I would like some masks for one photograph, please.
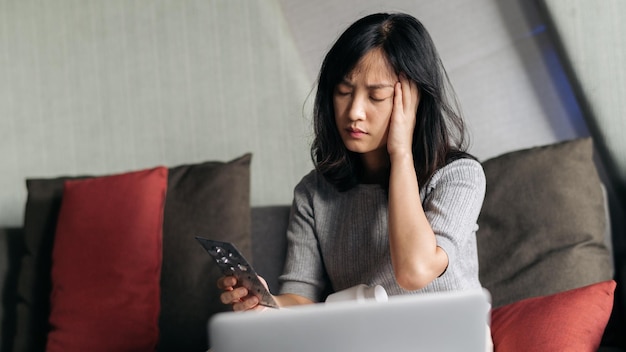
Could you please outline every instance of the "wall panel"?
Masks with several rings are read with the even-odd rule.
[[[451,0],[444,2],[403,0],[321,1],[285,0],[108,0],[0,0],[0,193],[0,225],[21,225],[25,194],[24,177],[114,173],[162,164],[170,166],[207,160],[227,160],[252,151],[252,205],[290,203],[294,185],[312,167],[309,154],[312,89],[321,59],[340,31],[357,18],[376,11],[407,11],[422,20],[433,36],[461,102],[472,137],[471,151],[482,160],[508,151],[588,134],[559,62],[552,56],[553,46],[531,1],[513,0]]]

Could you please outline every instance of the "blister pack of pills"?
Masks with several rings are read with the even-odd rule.
[[[212,240],[200,237],[195,237],[211,256],[219,267],[224,275],[228,275],[235,276],[238,281],[238,285],[246,288],[252,294],[259,298],[260,305],[275,308],[279,308],[273,297],[268,290],[263,284],[252,267],[236,247],[232,243]]]

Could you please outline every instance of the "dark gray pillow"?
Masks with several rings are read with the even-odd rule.
[[[206,329],[208,320],[212,315],[230,309],[219,301],[220,291],[216,288],[217,280],[221,275],[216,265],[194,237],[200,236],[216,240],[233,242],[248,260],[252,260],[250,226],[251,221],[250,204],[250,170],[251,154],[242,157],[228,163],[212,162],[196,165],[187,165],[170,169],[164,215],[163,234],[163,260],[161,286],[161,310],[159,326],[160,334],[159,351],[206,351],[208,338]]]
[[[193,237],[198,235],[235,243],[245,256],[251,259],[250,211],[249,202],[251,153],[229,162],[213,161],[170,168],[168,175],[168,189],[164,213],[163,236],[163,259],[161,285],[160,351],[205,351],[208,345],[206,325],[211,315],[229,308],[218,302],[216,283],[219,273],[207,254]],[[25,254],[21,261],[17,292],[16,333],[13,346],[16,351],[45,351],[50,306],[49,299],[51,291],[51,256],[57,220],[62,199],[64,181],[76,177],[60,177],[45,179],[27,179],[28,196],[25,210],[24,231],[24,242]]]
[[[483,162],[487,183],[486,198],[478,221],[479,229],[477,234],[481,282],[492,294],[494,308],[526,298],[551,294],[611,279],[613,270],[610,253],[604,241],[606,222],[604,198],[599,177],[593,161],[593,144],[591,138],[582,138],[555,144],[512,152]]]
[[[28,194],[25,210],[23,242],[25,253],[21,261],[20,271],[18,277],[16,319],[16,333],[14,341],[14,351],[44,351],[46,346],[46,339],[49,328],[48,319],[50,311],[51,275],[51,258],[57,219],[60,210],[64,181],[74,177],[60,177],[47,179],[30,179],[26,181]]]

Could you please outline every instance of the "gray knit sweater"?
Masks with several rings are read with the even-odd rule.
[[[459,159],[438,170],[421,190],[420,195],[425,213],[436,236],[437,244],[448,254],[449,262],[446,272],[420,291],[406,291],[399,286],[395,279],[391,262],[388,238],[388,194],[380,185],[361,184],[346,192],[339,192],[317,172],[313,171],[304,177],[295,189],[290,222],[287,234],[288,250],[284,273],[280,278],[282,284],[281,293],[294,293],[319,302],[324,300],[327,294],[345,289],[359,284],[382,285],[390,295],[480,288],[476,239],[477,220],[485,194],[485,176],[480,163],[471,159]]]

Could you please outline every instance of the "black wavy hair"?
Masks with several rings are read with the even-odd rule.
[[[320,70],[313,114],[314,138],[311,148],[311,156],[316,169],[332,184],[340,191],[348,190],[359,183],[363,172],[363,166],[359,155],[346,149],[336,127],[333,104],[333,93],[336,87],[352,70],[363,56],[374,49],[381,49],[388,61],[397,73],[403,73],[417,84],[420,94],[416,125],[413,135],[412,149],[415,169],[420,187],[424,185],[436,170],[457,159],[465,157],[474,158],[465,152],[465,128],[456,99],[445,70],[430,35],[421,23],[411,15],[399,13],[394,14],[378,13],[361,18],[350,26],[340,36],[326,55]]]

